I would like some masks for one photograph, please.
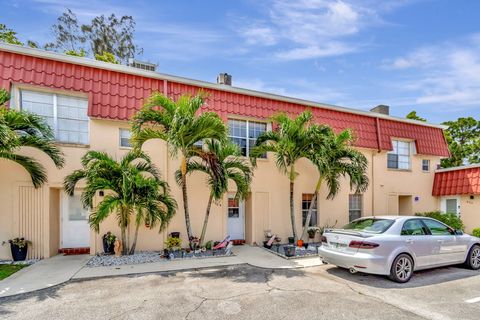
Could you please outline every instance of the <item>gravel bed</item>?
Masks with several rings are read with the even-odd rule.
[[[131,265],[147,263],[159,262],[161,261],[165,262],[170,261],[163,257],[163,252],[155,251],[140,251],[132,255],[128,255],[117,257],[114,255],[109,255],[99,254],[93,257],[87,262],[86,266],[89,267],[110,266]],[[174,253],[174,260],[197,259],[212,257],[226,256],[222,253],[213,253],[210,249],[205,252],[195,254],[193,253],[184,253],[182,258],[182,252],[179,251]]]
[[[265,249],[274,253],[284,258],[288,259],[292,259],[305,257],[316,256],[318,255],[318,249],[321,245],[321,243],[315,243],[309,243],[309,248],[315,248],[315,250],[308,250],[303,247],[300,247],[296,246],[295,252],[295,256],[288,257],[285,255],[284,246],[290,245],[288,244],[275,244],[270,248],[265,248],[264,246]]]
[[[21,265],[32,265],[37,262],[41,260],[39,259],[30,259],[28,260],[22,261],[4,260],[0,260],[0,264],[4,264]]]

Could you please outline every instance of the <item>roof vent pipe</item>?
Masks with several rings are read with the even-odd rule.
[[[374,112],[382,114],[389,115],[389,106],[385,105],[379,105],[369,110],[372,112]]]
[[[227,73],[220,73],[217,78],[217,83],[220,84],[227,85],[231,86],[232,84],[232,76]]]

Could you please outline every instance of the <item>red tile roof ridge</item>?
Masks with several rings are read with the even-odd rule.
[[[103,62],[88,58],[71,56],[55,52],[9,44],[0,43],[0,51],[26,55],[29,56],[63,62],[95,68],[145,77],[146,78],[157,79],[175,82],[183,84],[196,86],[202,88],[206,88],[223,92],[228,92],[247,95],[279,101],[297,104],[342,112],[352,114],[361,115],[373,118],[378,118],[417,125],[427,127],[431,127],[445,129],[444,125],[435,124],[414,120],[357,109],[316,102],[307,100],[270,93],[220,84],[161,73],[133,68],[128,66]],[[28,69],[24,67],[22,68],[27,71],[33,71]],[[97,81],[104,82],[99,79]]]
[[[453,171],[457,171],[470,169],[474,169],[478,168],[480,172],[480,164],[471,164],[469,165],[465,165],[453,167],[447,168],[443,168],[435,170],[436,173],[446,172]]]

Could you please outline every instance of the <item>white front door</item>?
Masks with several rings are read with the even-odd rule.
[[[236,240],[244,240],[245,210],[244,201],[240,201],[239,199],[235,199],[233,196],[229,196],[228,200],[227,217],[227,221],[228,235],[230,235],[231,239]]]
[[[90,230],[88,222],[88,211],[83,208],[79,194],[76,194],[72,197],[62,192],[61,205],[61,248],[71,248],[90,247]]]

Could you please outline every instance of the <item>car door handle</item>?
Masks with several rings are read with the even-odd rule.
[[[407,239],[406,242],[408,244],[412,244],[415,242],[411,239]]]

